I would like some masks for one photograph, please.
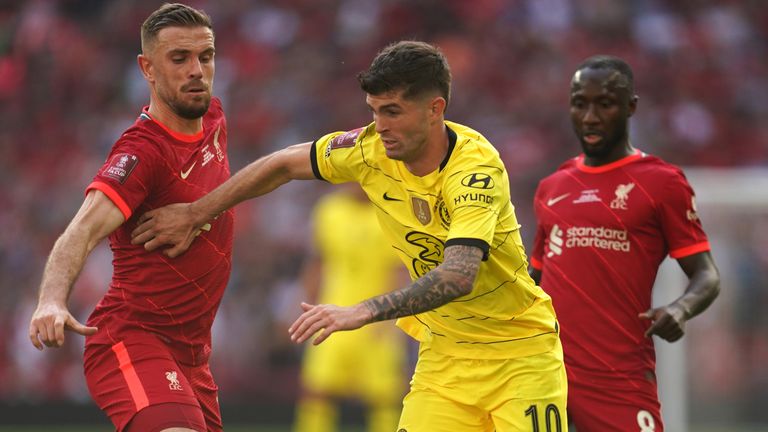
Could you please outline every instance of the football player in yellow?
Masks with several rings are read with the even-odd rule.
[[[248,165],[217,189],[193,203],[173,205],[144,214],[133,234],[135,243],[144,243],[148,250],[170,244],[163,252],[172,258],[187,249],[202,226],[218,214],[244,200],[262,195],[293,179],[321,179],[332,183],[359,182],[375,206],[386,236],[410,271],[413,282],[404,288],[349,306],[302,303],[304,313],[289,327],[290,338],[298,344],[311,338],[318,345],[336,331],[355,329],[373,322],[397,318],[397,325],[420,342],[419,355],[409,391],[404,400],[398,429],[405,432],[474,431],[567,431],[566,406],[567,386],[557,323],[550,297],[535,284],[527,272],[527,260],[510,196],[507,172],[495,148],[477,131],[443,119],[450,97],[450,70],[444,55],[430,44],[404,40],[385,47],[358,78],[374,121],[370,125],[346,132],[337,132],[272,153]]]
[[[405,355],[404,335],[393,326],[381,322],[350,332],[339,333],[323,344],[306,347],[302,365],[302,395],[298,403],[294,428],[294,432],[330,432],[338,430],[338,403],[340,399],[353,398],[362,402],[366,409],[367,432],[391,432],[396,430],[400,408],[399,403],[405,391],[404,365]],[[375,210],[360,187],[353,183],[345,183],[338,191],[322,197],[314,209],[312,217],[314,238],[312,251],[302,272],[303,282],[309,301],[342,305],[352,305],[368,298],[386,293],[397,287],[398,277],[405,279],[401,274],[399,261],[379,226]]]

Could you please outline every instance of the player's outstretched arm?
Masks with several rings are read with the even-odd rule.
[[[186,204],[174,204],[150,211],[140,217],[139,224],[132,233],[132,244],[144,244],[146,249],[150,251],[164,245],[171,245],[163,252],[170,257],[176,257],[187,250],[198,233],[201,227],[226,210],[243,201],[268,193],[291,180],[303,180],[315,178],[312,169],[310,157],[311,142],[291,146],[258,159],[242,169],[224,183],[195,202]]]
[[[96,332],[97,328],[84,326],[71,315],[67,307],[67,301],[73,284],[83,267],[87,257],[96,245],[124,222],[124,216],[115,204],[100,191],[92,189],[87,195],[83,204],[65,231],[56,241],[46,264],[39,292],[38,305],[31,319],[29,330],[29,336],[32,343],[37,349],[42,350],[44,345],[50,347],[61,347],[65,341],[64,330],[70,330],[82,335],[90,335]]]
[[[719,285],[720,281],[719,272],[709,251],[678,259],[679,264],[688,277],[689,282],[684,294],[668,305],[657,308],[653,308],[639,315],[642,318],[649,319],[653,322],[644,335],[648,337],[655,334],[669,342],[673,342],[681,338],[685,331],[685,322],[705,310],[715,299],[719,293]]]
[[[404,288],[366,300],[356,305],[348,307],[341,307],[333,305],[310,305],[303,302],[302,307],[305,312],[289,327],[289,334],[294,342],[301,343],[320,332],[313,342],[317,346],[335,331],[356,329],[370,323],[413,315],[434,309],[471,292],[484,252],[477,247],[460,245],[446,247],[444,262],[434,269]]]

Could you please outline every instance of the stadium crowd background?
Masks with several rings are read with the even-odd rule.
[[[460,0],[277,0],[269,1],[189,1],[212,15],[217,38],[215,93],[223,100],[228,117],[230,156],[233,172],[261,155],[295,142],[310,141],[329,131],[354,129],[372,120],[354,77],[386,43],[405,38],[423,39],[441,46],[453,67],[454,91],[447,117],[478,129],[496,145],[507,165],[515,203],[527,246],[533,241],[532,196],[538,181],[579,150],[568,121],[568,84],[574,67],[589,54],[608,53],[624,57],[634,68],[640,104],[631,129],[633,145],[679,165],[735,168],[768,166],[768,10],[762,1]],[[0,335],[0,406],[57,402],[91,403],[82,376],[82,338],[70,336],[64,349],[39,353],[29,344],[27,329],[47,253],[82,201],[83,192],[120,133],[133,122],[149,95],[136,64],[141,20],[159,5],[159,1],[32,0],[21,2],[0,1]],[[295,182],[270,195],[238,206],[234,270],[214,330],[213,371],[222,390],[222,400],[292,404],[297,394],[300,348],[290,344],[285,327],[299,312],[298,272],[306,253],[307,215],[314,202],[329,187],[319,182]],[[768,422],[768,258],[765,214],[749,217],[721,247],[713,237],[715,253],[724,275],[721,297],[715,307],[689,324],[688,351],[691,413],[699,421]],[[111,253],[104,241],[90,257],[69,302],[73,311],[84,320],[105,289],[111,274]]]

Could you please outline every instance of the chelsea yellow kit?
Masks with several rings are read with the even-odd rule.
[[[536,285],[527,273],[527,261],[509,192],[508,176],[495,148],[478,132],[456,123],[446,122],[449,138],[449,153],[438,170],[422,177],[411,174],[403,163],[387,157],[373,124],[353,131],[326,135],[315,142],[312,161],[316,176],[332,183],[358,181],[377,208],[379,221],[387,237],[415,280],[443,262],[444,247],[454,244],[477,246],[485,252],[472,293],[431,311],[399,319],[397,325],[414,338],[437,351],[457,357],[493,359],[527,356],[551,350],[558,339],[556,319],[549,296]]]
[[[335,333],[325,342],[316,346],[308,344],[305,348],[302,370],[302,384],[307,394],[297,406],[297,416],[294,432],[328,432],[336,430],[340,420],[338,407],[334,398],[358,398],[365,404],[368,432],[391,432],[397,425],[400,401],[406,388],[404,369],[406,358],[405,336],[388,322],[378,322],[353,331]],[[340,191],[326,195],[318,201],[312,216],[315,252],[322,262],[318,302],[340,305],[351,305],[397,288],[400,262],[385,238],[377,220],[374,207],[368,202],[355,197],[351,191]],[[314,397],[324,394],[325,398]]]
[[[508,175],[497,151],[481,134],[463,125],[445,121],[449,144],[448,153],[437,170],[424,176],[414,176],[402,162],[388,158],[374,124],[351,131],[330,133],[315,141],[310,155],[314,176],[332,183],[359,182],[376,208],[379,222],[387,238],[409,270],[411,277],[417,279],[442,263],[445,246],[466,245],[480,248],[484,255],[471,293],[430,311],[399,319],[396,325],[420,342],[420,352],[409,393],[405,398],[398,430],[409,432],[468,431],[567,430],[566,407],[567,385],[556,317],[550,298],[528,275],[526,257],[509,191]]]

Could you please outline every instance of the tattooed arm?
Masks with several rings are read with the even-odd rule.
[[[314,341],[315,345],[319,344],[335,331],[352,330],[373,322],[413,315],[434,309],[471,292],[483,255],[482,250],[472,246],[456,245],[445,248],[445,262],[404,288],[366,300],[356,305],[348,307],[341,307],[333,305],[312,305],[302,302],[302,307],[305,312],[293,323],[289,330],[292,340],[298,343],[305,341],[317,332],[321,332]]]
[[[444,262],[434,269],[412,283],[408,287],[369,299],[362,303],[369,311],[371,316],[367,323],[398,318],[413,315],[434,309],[449,302],[454,299],[468,294],[471,292],[483,254],[480,249],[472,246],[457,245],[446,248]]]

